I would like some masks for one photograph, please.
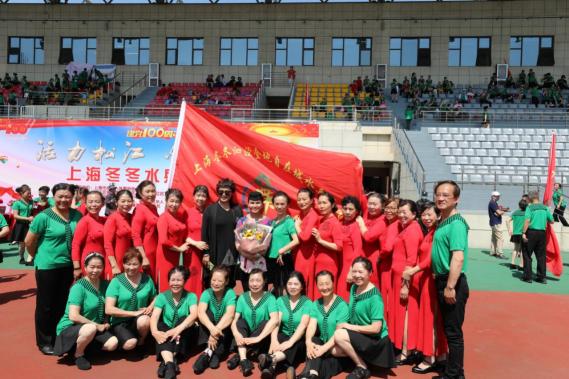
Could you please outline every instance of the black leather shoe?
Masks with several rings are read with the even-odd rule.
[[[544,278],[539,278],[541,279],[536,279],[536,282],[542,284],[547,284],[547,280]]]
[[[398,365],[410,365],[416,363],[416,356],[415,354],[411,354],[402,359],[396,360],[395,359],[395,364]]]
[[[426,368],[421,368],[419,367],[420,363],[419,365],[415,365],[412,369],[413,374],[414,373],[421,374],[426,374],[432,372],[433,372],[437,369],[432,364],[425,367]]]
[[[229,370],[233,370],[239,366],[240,359],[239,354],[235,353],[227,362],[227,366]]]
[[[526,278],[522,278],[522,282],[523,281],[527,283],[532,283],[532,279]]]
[[[40,350],[44,355],[50,355],[48,356],[54,355],[54,350],[52,346],[48,345],[41,347]]]

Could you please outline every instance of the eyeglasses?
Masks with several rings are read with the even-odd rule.
[[[218,195],[223,196],[223,195],[227,195],[228,196],[232,194],[232,191],[230,190],[221,190],[217,191]]]

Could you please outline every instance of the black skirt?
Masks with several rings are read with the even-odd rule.
[[[380,339],[376,338],[349,330],[347,330],[350,340],[352,346],[358,355],[367,363],[374,366],[384,368],[391,368],[395,367],[395,363],[393,346],[388,336]]]
[[[301,338],[290,347],[290,348],[283,352],[286,358],[284,362],[283,362],[285,367],[291,366],[295,366],[303,360],[306,356],[306,345],[304,339],[305,338]],[[279,332],[277,338],[279,343],[283,343],[289,340],[292,337]]]
[[[522,235],[512,235],[510,239],[510,242],[515,243],[522,243]]]
[[[267,258],[267,281],[272,284],[274,289],[273,292],[277,298],[283,295],[286,288],[286,283],[291,272],[294,271],[294,264],[293,259],[291,254],[284,254],[282,257],[283,261],[283,265],[277,264],[277,258]]]
[[[329,351],[321,357],[314,359],[308,359],[307,357],[303,372],[307,377],[311,370],[318,372],[318,379],[329,379],[337,375],[346,369],[353,366],[352,362],[347,358],[340,358],[332,356]],[[322,345],[325,343],[318,337],[313,337],[311,341],[318,345]]]
[[[124,343],[131,339],[138,339],[139,337],[137,327],[137,323],[138,317],[132,317],[127,320],[113,326],[111,328],[112,333],[118,338],[119,343],[119,347],[123,347]]]
[[[228,355],[231,345],[233,338],[232,332],[230,327],[223,330],[223,335],[219,341],[217,347],[214,352],[216,355],[222,359]],[[197,343],[200,348],[204,348],[207,347],[208,342],[210,335],[209,331],[202,323],[199,326],[198,338]],[[216,323],[214,320],[213,314],[209,308],[206,313],[210,321],[215,325]]]
[[[195,346],[195,341],[197,332],[195,324],[184,330],[180,335],[179,342],[168,340],[162,344],[156,343],[156,356],[158,361],[162,361],[161,352],[164,351],[168,351],[173,353],[179,357],[182,360],[189,356],[192,346]],[[159,321],[157,327],[159,331],[166,332],[171,329],[168,325],[161,321]],[[176,326],[183,322],[184,318],[178,322]]]
[[[259,336],[262,332],[268,321],[266,320],[260,323],[255,330],[251,331],[246,321],[242,317],[236,322],[237,329],[241,335],[245,338],[251,337],[255,337]],[[270,340],[271,336],[269,335],[258,343],[253,345],[247,345],[247,350],[254,352],[258,354],[265,353],[267,352],[270,346]],[[236,351],[237,345],[235,339],[232,339],[231,351]]]
[[[61,334],[57,335],[54,347],[54,355],[61,356],[72,351],[75,348],[79,333],[79,331],[84,324],[75,324],[68,327],[61,332]],[[90,346],[94,343],[94,347],[100,350],[107,341],[114,336],[109,330],[102,332],[97,332],[95,337],[89,346]]]
[[[26,236],[29,229],[30,223],[27,221],[23,221],[17,220],[12,231],[11,237],[11,241],[22,242],[24,242]]]

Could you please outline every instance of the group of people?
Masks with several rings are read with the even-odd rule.
[[[296,201],[299,214],[293,217],[288,194],[278,191],[271,198],[276,215],[272,220],[264,216],[265,200],[260,192],[250,192],[245,213],[234,201],[235,185],[230,179],[220,179],[215,189],[217,200],[209,205],[210,194],[207,186],[199,185],[193,189],[193,208],[183,207],[184,194],[175,188],[166,191],[166,210],[160,216],[156,207],[156,185],[143,180],[136,188],[137,208],[129,190],[116,191],[116,210],[107,217],[102,217],[103,194],[93,190],[85,195],[85,215],[73,207],[73,187],[64,183],[53,186],[51,205],[31,219],[24,244],[34,260],[37,288],[35,321],[37,346],[45,354],[71,354],[80,370],[91,367],[85,353],[87,346],[109,351],[117,349],[131,350],[144,343],[149,333],[155,338],[159,377],[174,378],[179,371],[179,362],[186,357],[193,340],[203,349],[192,368],[196,374],[217,366],[232,353],[227,362],[228,369],[240,368],[245,377],[253,372],[252,360],[257,360],[263,378],[273,378],[281,369],[294,379],[296,364],[306,362],[299,378],[329,378],[351,368],[348,378],[369,378],[370,368],[414,364],[412,372],[425,373],[441,370],[441,361],[447,361],[441,378],[458,378],[464,376],[463,364],[464,348],[462,325],[469,292],[465,272],[468,249],[468,225],[456,209],[461,189],[452,181],[439,182],[435,189],[435,202],[416,202],[369,193],[365,213],[357,197],[346,195],[341,201],[342,211],[338,217],[334,196],[324,191],[314,195],[308,187],[298,190]],[[271,244],[265,251],[250,252],[237,240],[235,230],[245,224],[271,225]],[[245,292],[237,297],[233,289],[239,280]],[[265,265],[243,263],[265,260]]]

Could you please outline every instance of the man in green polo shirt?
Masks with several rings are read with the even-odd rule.
[[[555,222],[561,222],[563,226],[567,227],[569,224],[563,215],[567,205],[567,202],[564,195],[562,191],[562,187],[561,183],[554,183],[554,191],[552,199],[553,200],[554,210],[553,217]]]
[[[524,266],[524,274],[522,280],[531,284],[532,278],[532,263],[531,254],[535,253],[537,264],[537,274],[536,281],[545,285],[546,263],[546,228],[548,223],[553,223],[553,217],[548,207],[539,201],[539,195],[536,190],[529,193],[530,205],[526,208],[525,217],[525,222],[522,237],[527,243],[527,249],[523,250]]]
[[[439,379],[453,379],[464,378],[464,340],[462,328],[465,316],[466,303],[469,296],[469,291],[467,279],[464,273],[467,267],[468,241],[468,226],[466,222],[456,209],[460,195],[460,187],[453,181],[448,180],[437,183],[434,190],[436,205],[441,214],[440,222],[434,234],[432,248],[432,268],[435,275],[435,281],[444,328],[444,332],[448,342],[449,353],[444,375],[433,377]]]

